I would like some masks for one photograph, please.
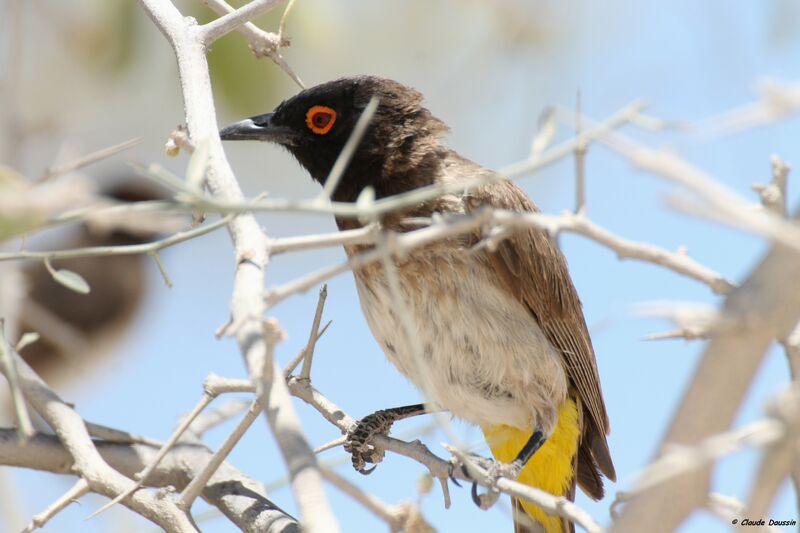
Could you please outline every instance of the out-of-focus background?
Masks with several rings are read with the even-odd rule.
[[[578,90],[583,112],[599,120],[641,96],[650,101],[649,113],[660,118],[709,124],[706,120],[756,99],[756,84],[768,78],[785,84],[800,78],[800,4],[792,0],[754,2],[629,0],[625,1],[460,0],[388,2],[344,0],[298,0],[286,26],[293,43],[283,54],[307,85],[364,72],[396,79],[424,92],[430,109],[451,126],[450,144],[465,156],[497,169],[527,157],[541,111],[550,104],[574,107]],[[167,158],[163,147],[169,132],[184,119],[176,67],[169,45],[133,0],[5,0],[0,3],[0,73],[2,77],[0,160],[31,179],[40,177],[48,166],[132,137],[144,138],[135,148],[81,171],[103,187],[139,179],[128,163],[160,163],[182,175],[187,157]],[[134,312],[87,357],[57,368],[53,386],[88,419],[162,440],[200,397],[202,379],[210,372],[232,377],[245,376],[243,362],[232,340],[215,340],[213,333],[227,318],[234,262],[227,234],[218,232],[163,252],[174,286],[166,289],[154,263],[105,267],[111,276],[131,266],[141,275]],[[612,252],[569,234],[560,238],[592,332],[612,427],[610,443],[619,478],[602,502],[591,502],[580,493],[577,502],[603,523],[616,491],[626,490],[650,459],[695,366],[703,344],[680,341],[646,342],[640,338],[670,325],[636,316],[634,306],[643,302],[684,300],[712,304],[720,302],[707,287],[655,266],[617,260]],[[588,211],[594,221],[627,238],[675,249],[685,245],[692,257],[734,280],[742,280],[766,246],[758,239],[672,211],[663,203],[672,186],[634,170],[627,162],[600,146],[591,146],[587,157]],[[356,418],[381,408],[419,402],[420,394],[387,363],[362,317],[350,274],[331,281],[325,317],[334,321],[316,348],[313,379],[316,386]],[[729,135],[703,135],[696,130],[649,133],[627,127],[626,132],[654,146],[669,146],[744,196],[753,181],[768,181],[772,153],[800,165],[800,121],[790,116],[778,123]],[[233,33],[215,44],[210,56],[219,124],[268,111],[299,88],[268,59],[254,60],[243,37]],[[318,189],[285,151],[259,144],[235,143],[225,148],[247,195],[304,198]],[[0,467],[0,531],[16,531],[71,486],[73,479]],[[453,507],[445,511],[438,486],[421,500],[424,515],[440,531],[511,531],[508,500],[485,513],[472,504],[468,489],[452,488]],[[416,500],[422,466],[391,453],[369,478],[358,475],[340,449],[324,452],[320,459],[340,464],[338,471],[389,503]],[[259,420],[229,457],[234,466],[270,485],[272,497],[290,512],[296,511],[290,491],[281,483],[286,471],[264,422]],[[82,520],[105,501],[92,495],[58,515],[45,530],[66,532],[147,531],[153,526],[119,506],[87,522]],[[519,182],[546,213],[573,208],[573,161],[565,160]],[[317,292],[289,299],[272,311],[289,335],[277,352],[285,364],[306,343]],[[766,401],[789,384],[784,354],[775,348],[757,375],[736,425],[760,418]],[[746,500],[759,454],[742,451],[723,460],[714,475],[714,491]],[[342,250],[277,256],[268,267],[267,285],[276,285],[343,259]],[[332,217],[279,214],[260,217],[271,237],[335,231]],[[386,526],[337,490],[327,489],[344,531],[380,531]],[[316,446],[338,437],[338,432],[314,411],[297,402],[309,439]],[[730,525],[700,512],[680,527],[683,533],[725,531]],[[787,483],[769,515],[777,520],[798,519],[793,490]],[[199,1],[182,1],[178,7],[202,22],[214,17]],[[203,531],[232,531],[228,521],[211,517],[199,522]],[[435,429],[422,437],[440,455],[443,433]],[[456,422],[456,428],[466,442],[478,442],[480,432]],[[49,237],[51,245],[68,245],[76,235],[63,230]],[[395,433],[420,431],[424,419],[400,423]],[[276,30],[280,12],[256,20],[263,29]],[[231,422],[211,433],[209,443],[217,446],[232,427]],[[790,178],[790,206],[797,202],[795,179]],[[56,288],[44,292],[58,300]]]

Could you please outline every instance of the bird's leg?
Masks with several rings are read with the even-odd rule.
[[[511,479],[516,479],[530,459],[541,447],[547,441],[542,430],[536,429],[517,455],[515,459],[508,463],[488,460],[480,457],[477,463],[487,471],[487,476],[493,485],[500,477],[505,477]],[[473,481],[471,492],[473,502],[480,507],[484,509],[485,504],[478,493],[477,486],[477,482]],[[462,472],[466,475],[471,477],[465,467],[462,464]]]
[[[388,435],[392,425],[397,421],[430,412],[424,404],[414,404],[406,406],[380,410],[363,418],[348,432],[344,447],[345,451],[351,454],[353,467],[359,472],[366,475],[370,474],[376,467],[379,462],[383,459],[384,451],[371,443],[376,435]],[[367,463],[375,464],[370,468],[365,468]]]
[[[507,477],[512,479],[516,479],[522,470],[534,454],[539,450],[546,440],[542,431],[537,428],[512,462],[506,464],[497,462],[490,468],[488,473],[490,478],[495,479],[501,477]]]

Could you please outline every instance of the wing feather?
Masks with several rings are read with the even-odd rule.
[[[586,412],[581,446],[584,450],[581,458],[586,459],[588,451],[598,467],[610,480],[616,478],[606,439],[610,426],[604,403],[593,349],[577,292],[569,275],[566,260],[551,237],[544,231],[532,228],[515,231],[499,244],[495,251],[486,252],[504,286],[529,309],[548,339],[561,353],[568,378]],[[465,195],[465,204],[473,208],[483,205],[520,212],[538,212],[538,209],[521,189],[509,181],[502,181]],[[584,465],[585,470],[595,465]]]

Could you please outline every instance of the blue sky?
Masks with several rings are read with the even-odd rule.
[[[800,80],[798,10],[791,2],[658,1],[560,2],[409,2],[403,5],[352,1],[302,0],[289,24],[294,46],[285,55],[308,85],[354,73],[388,75],[426,93],[429,108],[452,127],[449,143],[467,157],[496,169],[525,158],[541,110],[550,103],[572,107],[579,89],[585,113],[599,120],[640,96],[650,101],[649,113],[660,118],[699,121],[753,100],[755,83],[766,78]],[[166,439],[179,415],[189,410],[200,396],[202,379],[210,372],[233,377],[244,376],[243,363],[232,340],[215,341],[213,331],[226,320],[234,263],[227,234],[218,232],[164,253],[175,287],[165,289],[154,266],[150,269],[152,292],[108,370],[63,392],[87,419]],[[581,297],[594,342],[612,427],[610,443],[619,478],[600,503],[577,498],[599,522],[608,524],[608,507],[616,491],[627,490],[652,455],[702,352],[702,344],[679,341],[645,342],[640,338],[670,325],[634,315],[633,306],[646,301],[686,301],[719,304],[709,288],[658,267],[631,261],[619,262],[612,252],[582,238],[565,234],[560,240]],[[591,146],[587,159],[588,207],[592,220],[626,238],[654,243],[672,250],[686,244],[691,257],[738,282],[766,249],[760,239],[670,210],[663,202],[675,187],[638,171],[602,146]],[[363,320],[350,274],[331,280],[325,318],[334,322],[317,347],[313,375],[314,385],[356,418],[381,408],[419,402],[420,394],[386,361]],[[769,156],[775,152],[791,163],[800,163],[800,121],[794,118],[729,137],[705,139],[687,132],[650,133],[627,127],[625,132],[653,146],[671,147],[742,195],[752,197],[750,183],[769,179]],[[168,47],[150,42],[158,87],[166,102],[155,115],[149,85],[123,105],[129,108],[112,127],[87,111],[74,135],[97,128],[93,135],[147,136],[133,159],[160,162],[181,170],[186,160],[166,161],[160,146],[169,130],[182,118]],[[247,193],[307,197],[317,189],[285,151],[244,142],[230,147],[229,157]],[[439,531],[511,531],[507,501],[487,513],[474,508],[467,489],[452,488],[453,507],[446,511],[437,487],[421,501],[424,514]],[[422,466],[390,454],[370,477],[361,477],[345,462],[338,471],[390,504],[414,499]],[[259,420],[229,458],[234,465],[269,484],[286,473],[264,422]],[[572,162],[567,160],[518,181],[545,212],[558,213],[573,206]],[[765,359],[735,424],[742,425],[761,417],[766,401],[788,385],[788,370],[782,353],[774,348]],[[286,301],[272,311],[289,334],[278,350],[279,361],[286,363],[306,341],[316,301],[316,290]],[[100,498],[87,498],[55,519],[51,531],[143,530],[147,524],[117,509],[86,523],[81,519],[102,503]],[[724,459],[714,473],[714,490],[745,499],[759,454],[747,451]],[[67,488],[70,481],[42,474],[13,472],[27,516],[39,511]],[[344,259],[343,251],[335,249],[274,258],[266,275],[269,286]],[[325,216],[278,214],[261,217],[272,237],[335,230],[332,219]],[[334,488],[327,489],[344,531],[382,531],[382,524]],[[312,446],[337,438],[338,431],[300,402],[296,403]],[[680,527],[683,533],[725,531],[728,525],[700,512]],[[778,519],[798,518],[793,492],[786,485],[769,516]],[[260,114],[295,91],[287,84],[283,93],[265,95]],[[434,431],[423,438],[435,452],[442,454],[443,433]],[[284,488],[271,493],[281,506],[294,511],[290,492]],[[479,440],[478,431],[456,422],[458,432],[467,443]],[[232,531],[223,518],[203,523],[203,531]],[[222,442],[232,423],[210,433],[211,444]],[[399,424],[397,433],[420,427],[424,420]],[[322,453],[321,460],[341,460],[341,449]],[[220,106],[219,119],[222,124],[238,118]],[[790,178],[791,206],[798,200],[796,182]],[[147,29],[148,40],[161,40],[160,34]],[[124,106],[109,97],[109,110]]]

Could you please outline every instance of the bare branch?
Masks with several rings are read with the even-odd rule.
[[[168,0],[140,0],[145,10],[172,45],[177,58],[184,99],[187,129],[195,143],[207,138],[209,154],[206,185],[216,201],[241,203],[243,195],[224,153],[219,135],[205,50],[208,44],[225,33],[239,26],[254,15],[278,4],[273,0],[256,0],[232,14],[226,15],[197,31]],[[231,306],[231,325],[227,329],[235,334],[248,368],[248,373],[253,382],[261,383],[268,356],[262,328],[264,272],[268,262],[267,237],[253,216],[247,214],[234,218],[228,225],[234,247],[237,262]],[[292,446],[291,457],[295,462],[288,465],[292,480],[292,486],[306,531],[337,531],[336,521],[324,494],[313,451],[304,438],[294,410],[285,400],[285,382],[277,378],[271,389],[282,407],[277,416],[280,424],[270,424],[286,459],[286,446]],[[277,405],[263,401],[268,418],[278,410]],[[280,434],[276,428],[292,428],[292,441],[287,443],[286,434]],[[273,400],[265,391],[264,400]]]
[[[19,377],[11,346],[8,342],[5,336],[5,320],[0,317],[0,371],[6,378],[8,382],[11,395],[11,399],[15,417],[17,424],[17,430],[19,442],[22,446],[28,438],[32,437],[35,433],[20,385]]]
[[[800,250],[800,227],[768,211],[753,211],[747,201],[721,183],[675,154],[661,150],[654,150],[616,132],[607,132],[601,141],[628,159],[635,166],[641,169],[663,177],[670,181],[678,184],[699,196],[703,200],[702,207],[679,204],[678,206],[690,211],[694,214],[711,218],[727,223],[745,231],[761,235],[781,244]]]
[[[230,32],[236,30],[254,18],[272,9],[286,0],[252,0],[242,7],[226,14],[200,27],[199,31],[200,35],[200,39],[206,47],[210,46],[213,42]]]
[[[303,358],[303,365],[300,374],[300,379],[310,379],[311,368],[316,342],[320,335],[319,328],[324,307],[327,296],[327,284],[324,284],[320,290],[318,301],[312,326],[306,348],[305,347]]]
[[[783,119],[800,110],[800,88],[796,85],[783,84],[772,80],[766,80],[758,86],[759,99],[754,102],[707,119],[697,126],[707,136],[731,135],[746,130],[773,123]]]
[[[755,183],[750,187],[759,194],[763,206],[784,219],[787,215],[786,206],[787,180],[790,170],[790,166],[782,160],[776,154],[771,157],[772,177],[770,184]]]
[[[361,228],[326,234],[316,235],[308,235],[276,239],[271,240],[269,244],[269,252],[271,256],[276,254],[343,245],[371,244],[375,242],[376,226],[372,225],[368,225]]]
[[[250,533],[299,533],[299,527],[296,521],[270,501],[262,484],[247,477],[227,463],[223,464],[201,494],[204,500],[218,509],[241,530]],[[13,430],[0,429],[0,464],[75,476],[72,459],[56,437],[40,434],[33,437],[25,447],[18,446]],[[156,487],[173,487],[180,490],[207,465],[212,454],[205,446],[189,443],[178,443],[165,457],[149,478],[148,485]],[[158,448],[143,444],[128,444],[97,442],[97,448],[102,458],[118,472],[131,477],[154,462]]]
[[[768,347],[775,338],[785,338],[800,318],[800,284],[796,283],[797,254],[794,250],[775,244],[741,287],[735,290],[728,296],[724,305],[722,326],[715,328],[696,373],[662,443],[662,453],[669,444],[693,445],[710,436],[725,430],[729,426]],[[695,508],[704,503],[708,492],[709,472],[706,467],[698,471],[678,477],[671,481],[644,491],[627,505],[612,530],[621,532],[644,531],[654,529],[673,530]],[[666,507],[662,504],[666,497],[672,504]]]
[[[188,240],[199,237],[227,225],[235,216],[228,215],[217,221],[200,227],[176,233],[163,239],[147,243],[128,245],[90,247],[48,251],[32,251],[4,252],[0,253],[0,261],[19,260],[47,260],[83,257],[112,256],[148,254],[154,254],[163,249]]]
[[[20,387],[28,402],[56,433],[74,462],[74,472],[87,481],[92,491],[113,498],[127,489],[132,482],[108,465],[98,453],[81,417],[55,394],[35,373],[19,355],[12,348],[11,353],[18,370]],[[124,502],[126,506],[170,532],[193,532],[195,529],[189,518],[168,499],[158,498],[151,494],[136,493]]]
[[[47,168],[42,179],[50,179],[54,177],[69,173],[115,155],[121,152],[136,146],[142,142],[142,138],[134,138],[93,152],[68,163],[52,166]]]
[[[279,52],[282,47],[288,46],[289,42],[284,38],[285,18],[293,2],[289,1],[281,21],[279,34],[264,31],[251,22],[247,22],[235,29],[247,39],[250,49],[257,58],[268,57],[289,75],[292,80],[300,87],[305,88],[303,83]],[[204,0],[202,2],[218,14],[223,15],[229,14],[235,11],[225,0]]]
[[[365,492],[334,471],[323,467],[321,471],[326,479],[340,490],[355,500],[387,524],[392,532],[401,531],[428,531],[432,530],[431,526],[425,521],[417,507],[409,503],[397,506],[390,506],[382,502],[372,495]]]
[[[22,533],[29,533],[35,530],[43,527],[57,514],[71,504],[90,491],[88,483],[83,479],[79,479],[72,487],[52,504],[43,511],[33,517],[29,525],[24,528]]]
[[[186,510],[190,510],[194,501],[202,492],[212,477],[216,472],[237,443],[258,417],[262,410],[262,405],[257,401],[253,401],[247,413],[240,422],[210,459],[205,468],[192,479],[182,492],[177,502],[178,506]]]

